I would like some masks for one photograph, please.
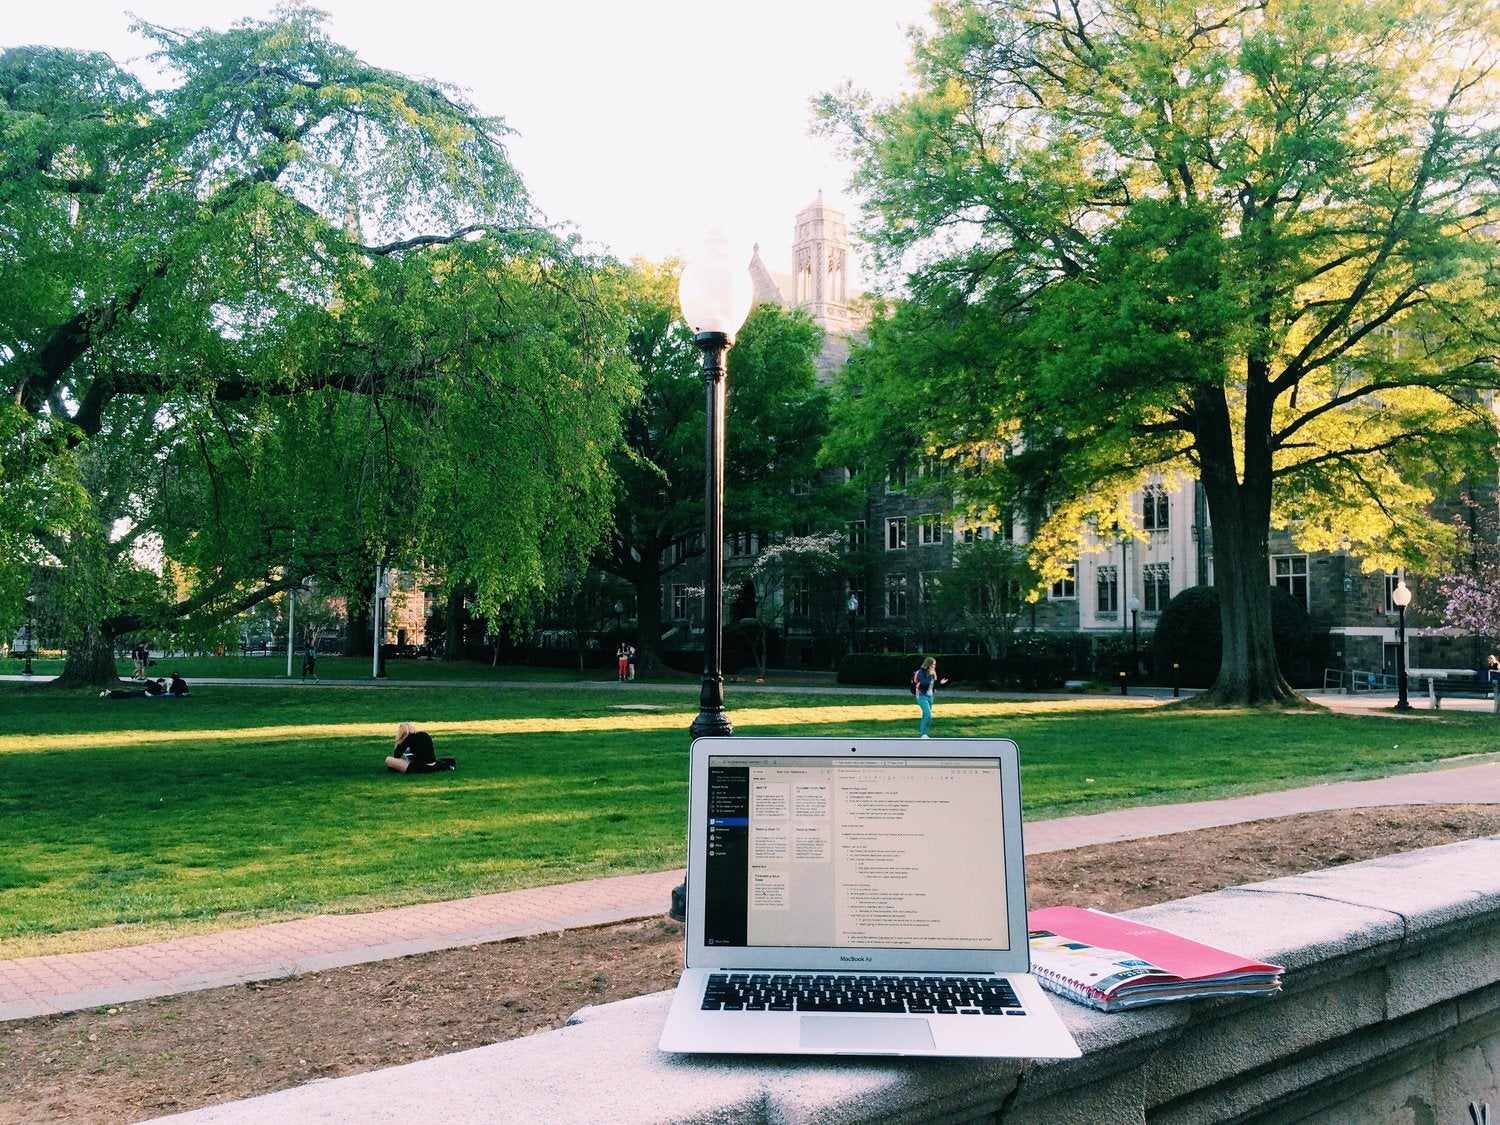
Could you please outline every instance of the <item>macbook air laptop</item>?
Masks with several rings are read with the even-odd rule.
[[[731,738],[698,739],[692,745],[684,970],[659,1042],[664,1051],[702,1053],[847,1054],[1057,1058],[1078,1057],[1079,1049],[1029,969],[1017,746],[1006,739]]]

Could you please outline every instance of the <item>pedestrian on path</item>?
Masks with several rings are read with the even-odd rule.
[[[936,658],[928,655],[914,674],[915,697],[920,710],[919,737],[928,739],[932,716],[932,709],[935,690],[939,684],[946,685],[949,680],[937,678]]]
[[[304,684],[310,676],[315,683],[319,682],[316,673],[316,655],[313,647],[310,643],[303,652],[301,677]]]
[[[622,641],[617,650],[617,659],[618,681],[625,683],[629,666],[629,647]]]

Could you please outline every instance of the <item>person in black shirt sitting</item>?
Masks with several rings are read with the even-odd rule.
[[[386,763],[389,770],[402,773],[416,773],[435,772],[444,768],[452,769],[451,765],[444,767],[436,757],[433,741],[429,734],[416,728],[412,722],[401,722],[397,729],[394,755],[386,757]]]

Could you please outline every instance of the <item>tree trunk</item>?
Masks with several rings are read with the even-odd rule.
[[[1271,626],[1269,557],[1267,539],[1270,523],[1272,471],[1268,440],[1246,443],[1243,472],[1237,474],[1229,412],[1220,389],[1199,397],[1197,445],[1213,535],[1214,583],[1219,591],[1223,655],[1217,680],[1198,702],[1210,706],[1284,705],[1306,703],[1284,680],[1276,659]],[[1247,400],[1244,433],[1270,434],[1270,399],[1264,382],[1252,364]]]
[[[117,682],[119,678],[114,658],[112,641],[98,626],[83,630],[71,640],[68,646],[63,670],[56,681],[57,686],[65,688],[106,688]]]
[[[663,620],[661,611],[663,584],[660,566],[646,565],[644,561],[634,575],[633,587],[635,591],[637,607],[637,635],[635,644],[638,664],[643,669],[656,668],[660,662],[661,637]]]
[[[110,577],[106,536],[103,528],[86,517],[75,529],[72,536],[72,557],[61,573],[59,605],[66,656],[63,671],[55,683],[62,688],[105,688],[119,680],[113,657],[113,639],[104,625],[111,607],[108,595]]]
[[[456,588],[449,592],[446,602],[446,624],[443,656],[445,660],[462,660],[466,658],[464,639],[464,592]]]

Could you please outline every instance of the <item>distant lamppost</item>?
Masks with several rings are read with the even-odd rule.
[[[1406,711],[1412,709],[1408,697],[1408,682],[1405,649],[1405,612],[1412,599],[1412,591],[1406,586],[1403,575],[1391,594],[1391,600],[1398,610],[1398,634],[1397,663],[1398,699],[1394,709],[1400,711]]]
[[[848,613],[851,651],[856,651],[857,647],[856,623],[860,605],[858,597],[852,591],[847,599],[846,608]]]
[[[1138,597],[1132,596],[1128,601],[1128,606],[1131,617],[1132,649],[1132,674],[1138,675],[1140,671],[1138,628],[1138,617],[1141,606]]]
[[[621,601],[617,600],[613,603],[613,607],[616,617],[616,630],[617,634],[622,633],[622,616],[624,607]]]
[[[28,676],[33,675],[32,659],[35,653],[35,594],[30,594],[26,596],[27,610],[27,644],[22,674]]]
[[[753,293],[748,267],[732,258],[727,238],[717,231],[709,233],[699,254],[686,263],[679,282],[679,300],[683,314],[703,355],[702,370],[706,393],[705,498],[704,668],[700,696],[700,712],[689,729],[694,738],[732,735],[734,729],[724,711],[722,614],[723,598],[723,502],[725,467],[726,354],[749,311]]]
[[[386,601],[392,592],[389,577],[384,563],[377,563],[376,582],[374,592],[373,619],[373,631],[374,651],[372,665],[372,678],[386,678],[385,656],[383,649],[383,642],[386,630]]]

